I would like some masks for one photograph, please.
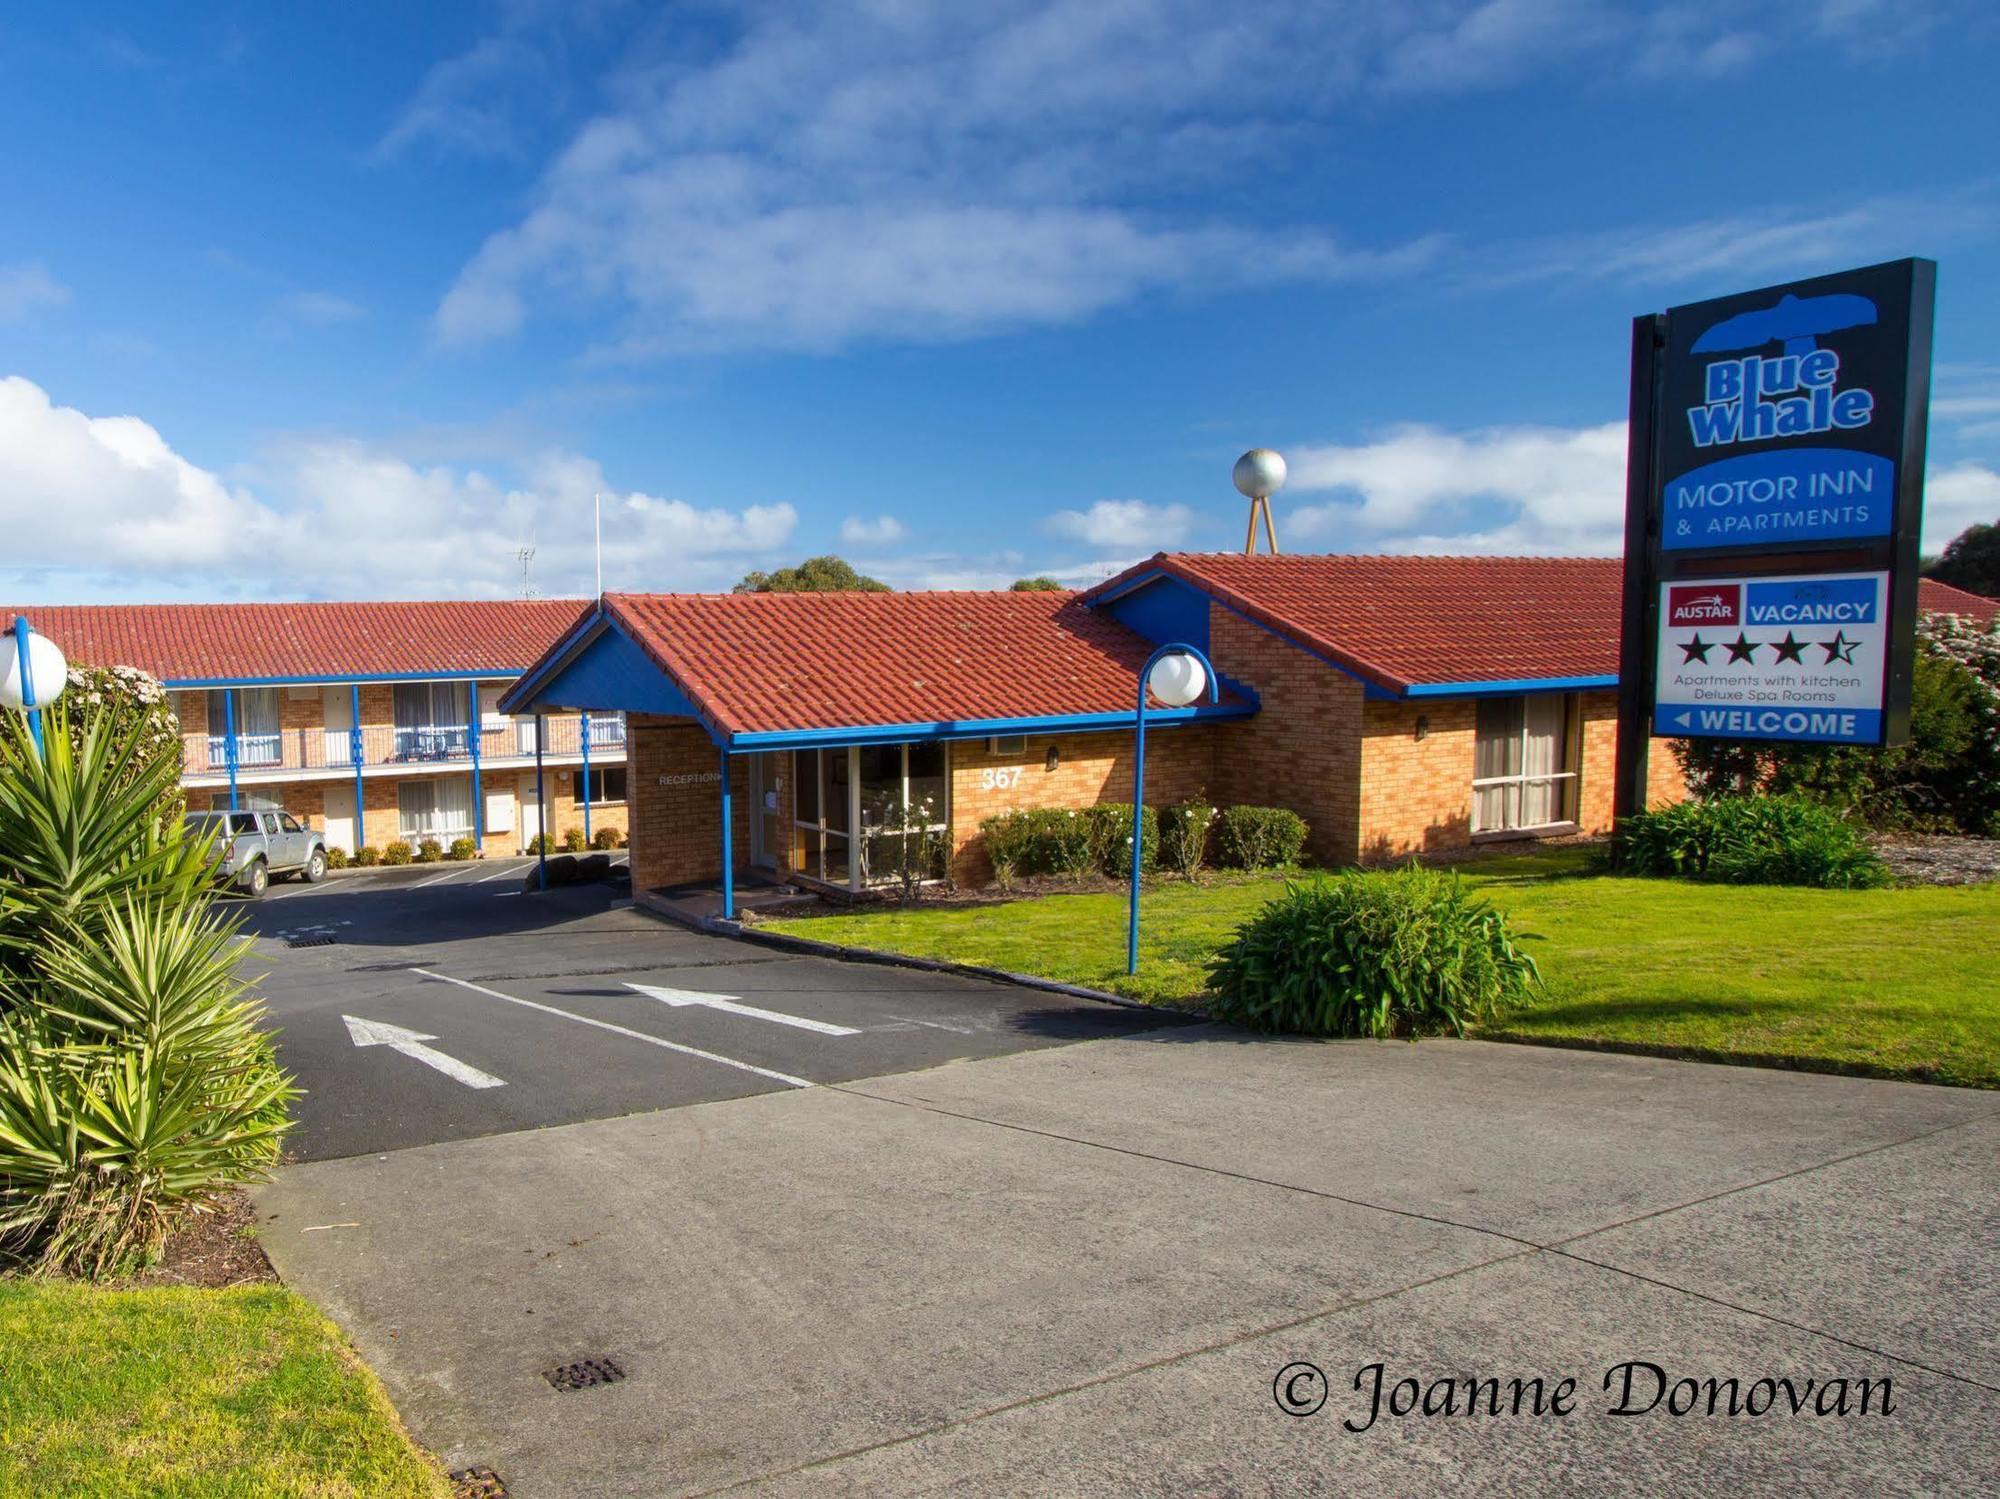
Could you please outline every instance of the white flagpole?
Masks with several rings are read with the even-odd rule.
[[[601,493],[593,493],[596,566],[596,595],[601,598],[603,594],[602,562],[601,503]]]

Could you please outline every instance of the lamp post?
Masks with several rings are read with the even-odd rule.
[[[26,711],[32,738],[39,756],[45,754],[40,708],[60,696],[66,684],[67,662],[61,650],[47,637],[35,633],[25,616],[16,616],[12,629],[13,650],[0,654],[0,706]],[[37,692],[37,680],[43,684],[43,691]]]
[[[1212,703],[1219,702],[1219,679],[1204,652],[1187,644],[1165,644],[1153,652],[1139,674],[1136,702],[1132,848],[1128,934],[1128,975],[1137,973],[1140,885],[1142,861],[1146,714],[1148,693],[1164,707],[1181,709],[1195,702],[1206,690]]]

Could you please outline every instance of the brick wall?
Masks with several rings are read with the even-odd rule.
[[[1358,833],[1358,860],[1364,863],[1390,862],[1413,853],[1445,852],[1470,846],[1476,707],[1472,699],[1443,699],[1420,703],[1364,701],[1360,747],[1362,802]],[[1416,737],[1420,720],[1425,731],[1422,739]]]
[[[1361,759],[1363,690],[1357,681],[1216,604],[1210,611],[1210,657],[1221,674],[1256,688],[1263,709],[1250,719],[1216,726],[1213,795],[1220,804],[1281,805],[1295,809],[1309,823],[1309,853],[1324,865],[1354,863],[1359,851],[1363,785]]]
[[[959,741],[950,746],[952,859],[954,878],[962,885],[980,886],[991,880],[991,870],[978,831],[981,819],[1008,811],[1045,807],[1080,809],[1103,802],[1131,802],[1134,737],[1129,730],[1027,738],[1023,751],[1002,755],[992,754],[989,740]],[[1146,788],[1148,805],[1159,806],[1213,794],[1217,725],[1148,728]],[[1047,768],[1049,750],[1057,752],[1056,769]]]
[[[718,879],[721,871],[720,769],[717,748],[700,725],[692,720],[633,715],[628,721],[628,794],[630,802],[631,863],[635,890]],[[749,862],[747,764],[739,758],[731,767],[734,813],[732,833],[738,867]]]

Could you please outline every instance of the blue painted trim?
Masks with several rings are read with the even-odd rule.
[[[590,716],[587,711],[579,715],[580,738],[582,755],[581,782],[583,796],[584,832],[588,843],[592,830],[591,797]]]
[[[1139,911],[1143,857],[1143,829],[1145,738],[1148,720],[1147,701],[1150,675],[1154,666],[1165,657],[1176,654],[1192,655],[1202,664],[1207,674],[1207,687],[1211,705],[1220,705],[1220,685],[1218,675],[1204,650],[1189,644],[1163,643],[1151,654],[1138,675],[1135,711],[1135,752],[1133,776],[1133,815],[1128,924],[1128,975],[1136,974],[1138,963]]]
[[[1023,733],[1072,733],[1127,727],[1132,720],[1123,711],[1053,716],[935,722],[754,732],[734,735],[728,743],[733,751],[823,747],[978,738]],[[1256,700],[1244,703],[1213,707],[1151,710],[1149,721],[1158,726],[1247,718],[1259,711]]]
[[[720,780],[722,884],[723,898],[723,920],[735,919],[735,899],[733,873],[732,796],[730,773],[730,754],[727,748],[719,746]]]
[[[1403,696],[1410,699],[1441,697],[1512,695],[1535,692],[1610,689],[1618,687],[1617,674],[1601,675],[1513,679],[1481,682],[1413,684]]]
[[[1103,604],[1123,597],[1160,579],[1168,578],[1184,582],[1188,581],[1163,569],[1155,567],[1127,580],[1115,589],[1101,592],[1087,592],[1084,598],[1087,607],[1095,608]],[[1206,590],[1196,589],[1206,594]]]
[[[229,784],[230,806],[232,813],[240,810],[237,784],[238,750],[235,726],[235,712],[236,690],[232,688],[224,691],[225,721],[225,758]]]
[[[524,667],[513,684],[502,695],[497,705],[502,712],[511,713],[528,704],[546,682],[568,666],[576,654],[610,624],[600,597],[594,610],[579,620],[552,649],[537,661]]]
[[[351,711],[350,752],[355,774],[355,854],[367,845],[365,834],[365,791],[363,783],[364,755],[359,684],[352,684],[350,690]]]
[[[516,674],[505,667],[473,671],[427,671],[371,675],[335,674],[318,676],[232,677],[163,679],[162,685],[170,690],[219,689],[237,687],[248,688],[278,686],[313,686],[430,681],[478,681],[505,680]]]
[[[29,722],[31,738],[39,757],[46,760],[46,753],[39,700],[34,687],[31,657],[31,645],[32,627],[25,616],[17,615],[14,620],[13,631],[24,710]]]
[[[534,718],[536,754],[536,779],[538,822],[537,836],[539,889],[547,890],[547,849],[550,843],[548,810],[544,786],[543,757],[543,717],[538,714]]]
[[[484,819],[481,767],[481,719],[477,681],[468,682],[469,715],[468,720],[468,739],[472,770],[472,792],[474,803],[474,840],[476,850],[483,852]]]

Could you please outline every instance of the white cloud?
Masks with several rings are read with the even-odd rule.
[[[546,593],[588,593],[593,579],[592,495],[603,493],[606,586],[663,589],[724,586],[783,547],[797,525],[797,512],[786,503],[727,509],[613,487],[593,459],[552,451],[518,464],[504,477],[455,463],[419,465],[393,452],[353,440],[323,439],[286,444],[258,466],[256,490],[230,484],[175,452],[156,429],[136,417],[95,418],[55,403],[26,378],[0,378],[0,532],[26,539],[0,565],[19,591],[35,591],[35,579],[90,580],[145,594],[198,579],[210,597],[244,592],[337,597],[507,596],[518,590],[518,549],[533,544],[535,584]]]
[[[41,263],[30,262],[11,265],[0,265],[0,324],[20,322],[39,310],[66,305],[70,299],[70,292],[54,279]]]
[[[358,319],[365,315],[365,310],[353,301],[330,292],[310,290],[300,290],[281,297],[273,310],[274,319],[281,322],[314,327],[326,327]]]
[[[848,516],[842,522],[839,534],[842,542],[851,545],[893,544],[908,536],[907,529],[901,521],[890,515],[881,515],[871,519],[858,516]]]
[[[1086,511],[1062,510],[1049,517],[1044,525],[1055,535],[1101,548],[1136,549],[1143,555],[1180,545],[1192,531],[1196,519],[1191,508],[1180,504],[1157,506],[1141,500],[1100,500]]]
[[[1615,554],[1621,549],[1626,439],[1623,421],[1578,429],[1517,426],[1453,432],[1426,425],[1402,427],[1371,443],[1296,448],[1287,452],[1291,476],[1285,495],[1331,490],[1337,499],[1279,513],[1280,534],[1332,550],[1515,552],[1533,554]]]
[[[1982,463],[1964,462],[1942,469],[1932,469],[1927,478],[1921,544],[1925,552],[1937,552],[1966,528],[1977,523],[2000,524],[2000,471]]]

